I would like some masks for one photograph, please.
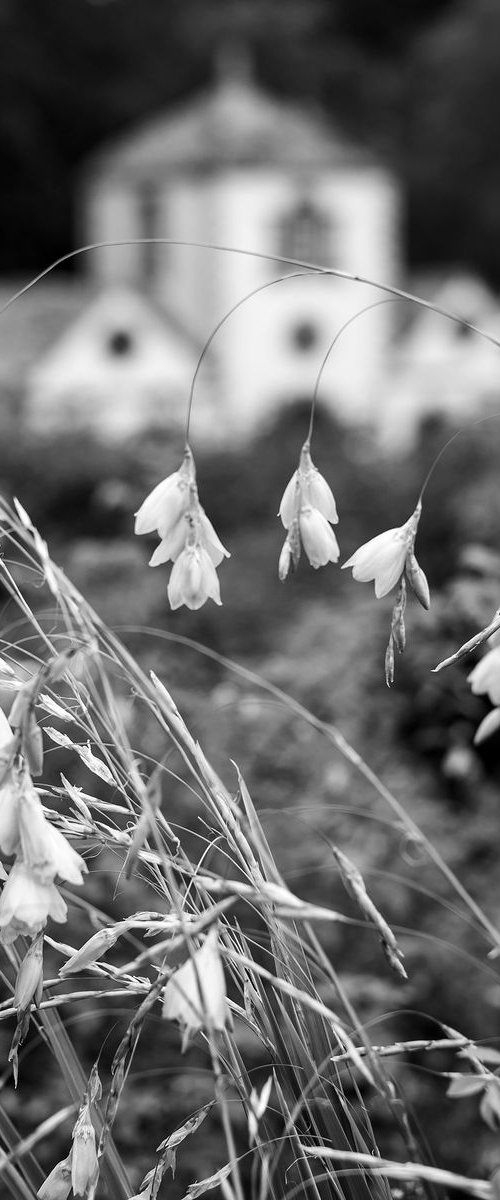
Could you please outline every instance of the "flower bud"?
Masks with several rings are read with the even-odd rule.
[[[97,1180],[99,1169],[96,1148],[95,1130],[91,1121],[88,1103],[83,1109],[76,1123],[73,1135],[73,1143],[71,1161],[71,1184],[75,1196],[81,1196],[85,1198]]]
[[[22,739],[22,752],[25,757],[31,775],[36,777],[42,774],[43,768],[43,738],[41,729],[36,719],[35,713],[31,710],[27,722],[27,727]]]
[[[385,675],[387,686],[390,687],[394,681],[395,667],[394,644],[393,638],[391,633],[387,647],[385,657]]]
[[[27,1010],[34,998],[38,1006],[43,988],[43,935],[39,934],[34,940],[28,950],[20,966],[17,976],[14,995],[14,1004],[18,1012]]]
[[[283,545],[279,559],[278,568],[279,579],[283,582],[288,576],[292,562],[292,553],[290,543],[287,536]]]
[[[430,593],[428,583],[425,574],[419,565],[413,552],[409,552],[407,556],[405,566],[405,570],[408,581],[421,605],[427,610],[430,608]]]
[[[59,975],[63,978],[68,975],[79,971],[97,962],[102,956],[106,954],[109,948],[114,945],[126,926],[126,922],[119,922],[116,926],[109,928],[103,928],[90,937],[86,943],[68,959],[59,970]]]
[[[71,1161],[72,1157],[70,1152],[67,1158],[57,1163],[37,1192],[37,1200],[67,1200],[71,1187]]]

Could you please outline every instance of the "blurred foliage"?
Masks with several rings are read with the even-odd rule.
[[[322,736],[247,678],[176,639],[190,638],[257,671],[324,720],[335,722],[383,779],[497,926],[500,922],[498,875],[500,736],[475,749],[472,735],[490,705],[466,684],[472,660],[434,676],[431,668],[492,617],[499,587],[496,423],[474,426],[451,443],[428,482],[416,553],[429,578],[434,601],[428,614],[411,599],[407,612],[408,649],[397,661],[395,687],[388,692],[382,673],[390,620],[391,598],[375,601],[372,585],[360,585],[333,566],[315,573],[304,562],[284,586],[278,582],[276,564],[285,531],[275,515],[307,429],[307,411],[299,405],[242,452],[198,456],[200,499],[233,556],[220,570],[224,606],[170,613],[166,597],[167,568],[145,569],[154,541],[132,537],[132,514],[152,486],[178,466],[182,447],[153,436],[120,451],[77,440],[17,442],[0,445],[0,476],[3,490],[16,492],[71,577],[110,625],[119,627],[145,669],[153,668],[172,692],[189,725],[229,787],[236,788],[231,758],[242,770],[285,879],[300,896],[358,916],[339,879],[331,848],[334,842],[351,857],[404,948],[409,981],[405,986],[392,978],[372,930],[362,926],[320,928],[320,936],[373,1040],[440,1036],[440,1020],[492,1045],[500,1038],[500,987],[495,960],[487,960],[488,944],[396,817]],[[343,561],[364,540],[407,519],[432,460],[453,431],[428,420],[413,454],[375,457],[368,433],[352,435],[320,413],[311,453],[338,496]],[[115,1132],[137,1180],[150,1163],[151,1149],[206,1097],[205,1059],[199,1046],[179,1060],[177,1032],[153,1016],[130,1078],[130,1098]],[[458,1069],[451,1053],[394,1061],[394,1079],[417,1115],[437,1164],[473,1174],[489,1173],[496,1164],[496,1138],[479,1120],[477,1098],[452,1101],[440,1072]],[[22,1132],[66,1100],[64,1088],[33,1035],[22,1058],[19,1095],[4,1087],[3,1100]],[[95,858],[88,894],[108,917],[151,906],[139,877],[127,884],[120,877],[120,856]],[[164,801],[166,817],[196,859],[203,853],[207,831],[198,799],[185,788],[182,762],[173,759]],[[108,1064],[126,1018],[119,1005],[101,1008],[88,1003],[71,1016],[71,1033],[88,1066],[107,1033],[103,1062]],[[201,1129],[195,1148],[183,1157],[169,1195],[178,1200],[194,1177],[209,1175],[224,1159],[216,1116]],[[134,749],[143,761],[160,759],[164,751],[163,733],[123,688],[119,707]],[[60,772],[95,794],[100,782],[88,776],[69,750],[50,749],[48,782],[58,782]],[[401,1148],[386,1113],[372,1105],[382,1151],[400,1157]],[[77,909],[66,940],[78,946],[89,933],[83,911]],[[265,1050],[244,1044],[257,1081],[265,1079]],[[30,1082],[45,1077],[45,1109]],[[27,599],[36,608],[39,595],[27,578]],[[235,1126],[243,1138],[243,1118],[235,1101]],[[0,1026],[5,1060],[11,1029]],[[9,638],[10,608],[4,605],[3,630]]]

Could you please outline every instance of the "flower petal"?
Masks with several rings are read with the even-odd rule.
[[[496,707],[489,712],[479,725],[474,738],[474,744],[478,745],[491,736],[500,728],[500,707]]]
[[[317,468],[313,467],[307,480],[307,493],[311,506],[315,508],[329,521],[334,524],[338,523],[339,519],[335,501],[333,494],[326,480]]]
[[[295,470],[283,493],[279,509],[279,515],[285,528],[289,528],[297,514],[297,494],[300,487],[299,475],[299,471]]]
[[[184,548],[189,528],[185,513],[183,513],[170,531],[168,535],[162,538],[161,542],[154,552],[149,562],[149,566],[155,567],[170,560],[175,561],[178,557]]]
[[[169,505],[176,492],[181,493],[180,485],[179,470],[159,483],[145,499],[136,514],[135,519],[135,533],[139,535],[150,533],[157,529],[159,521],[163,517],[165,506]]]
[[[472,692],[478,695],[487,694],[494,705],[500,705],[500,645],[487,652],[484,656],[476,665],[468,677],[468,681],[471,685]]]
[[[224,557],[230,558],[230,553],[224,546],[218,536],[212,524],[201,505],[199,507],[199,514],[201,541],[203,547],[209,555],[214,566],[217,567],[222,562]]]
[[[192,610],[197,610],[204,604],[207,598],[212,598],[217,605],[221,604],[219,583],[215,568],[208,553],[202,547],[188,546],[180,555],[173,565],[168,587],[168,597],[171,606],[174,610],[184,604]]]
[[[330,561],[337,562],[340,552],[337,540],[333,531],[326,518],[315,508],[306,507],[301,509],[299,517],[299,525],[301,540],[310,563],[316,569]]]

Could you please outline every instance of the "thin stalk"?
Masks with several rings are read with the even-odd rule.
[[[351,282],[360,283],[409,301],[420,307],[433,312],[461,326],[469,329],[500,349],[500,339],[476,326],[459,315],[441,306],[417,296],[410,292],[356,273],[263,252],[218,244],[169,238],[136,238],[119,240],[106,240],[86,244],[66,253],[55,260],[14,293],[0,309],[0,316],[30,289],[60,266],[83,254],[105,248],[122,247],[133,245],[160,245],[204,249],[212,252],[238,254],[238,255],[295,267],[303,271],[328,275]]]

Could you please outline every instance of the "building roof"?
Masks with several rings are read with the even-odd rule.
[[[51,346],[65,328],[81,314],[89,298],[89,289],[82,285],[81,281],[66,278],[44,280],[29,290],[0,315],[0,385],[14,386],[23,383],[27,372]],[[6,305],[27,280],[2,280],[0,287],[0,307]]]
[[[372,164],[371,155],[331,128],[321,113],[278,100],[261,89],[246,70],[230,71],[225,70],[211,89],[173,111],[158,116],[99,152],[94,158],[91,170],[126,179],[155,180],[174,170],[179,172],[213,169],[226,165],[251,165],[276,164],[297,169],[324,166],[362,166]]]

